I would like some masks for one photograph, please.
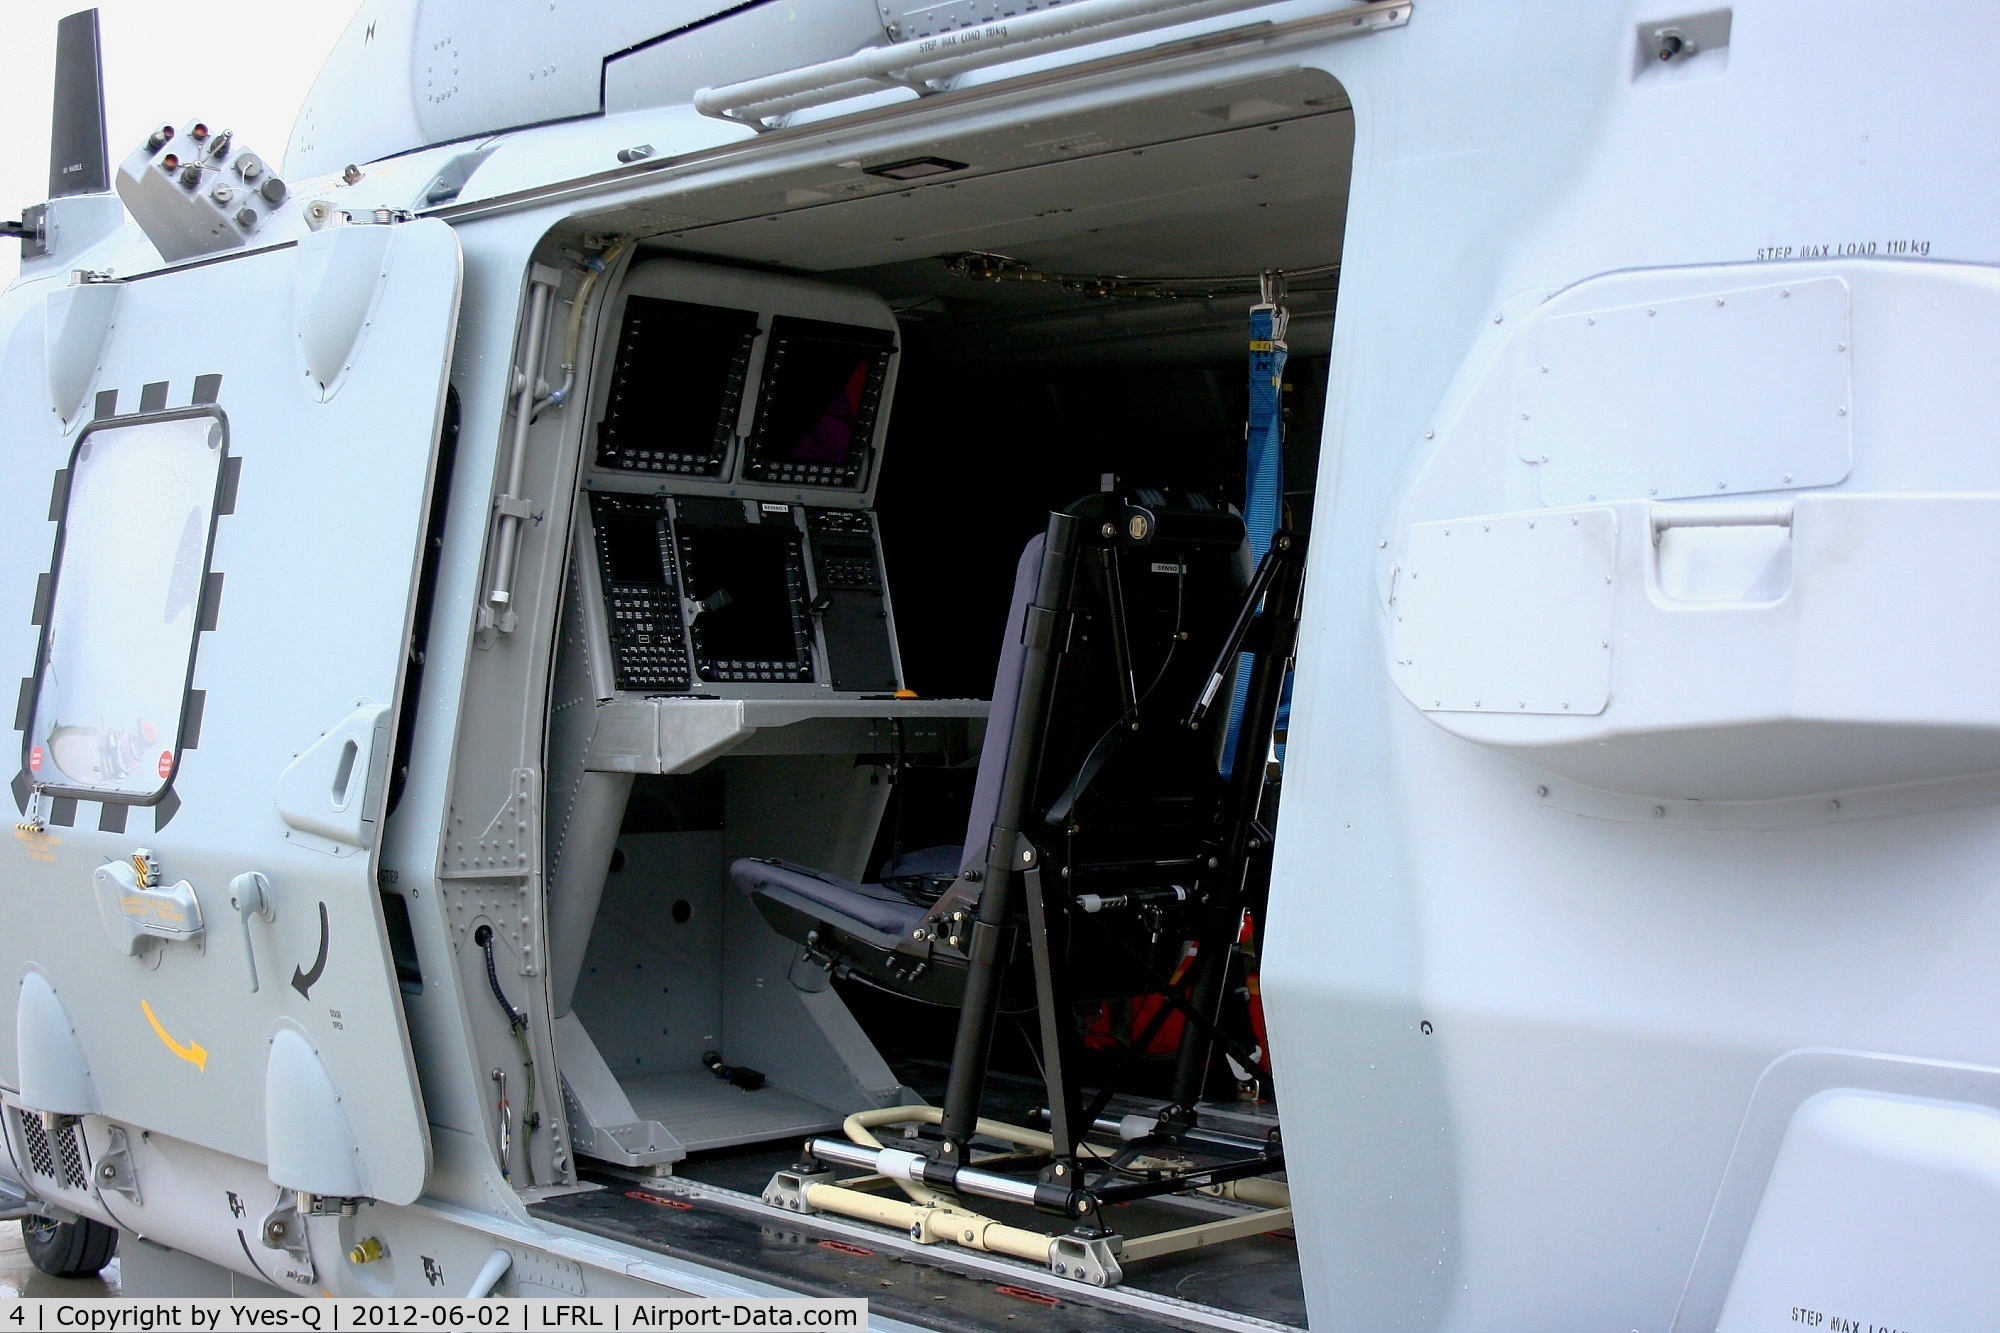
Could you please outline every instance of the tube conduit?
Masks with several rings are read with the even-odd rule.
[[[916,88],[921,93],[939,90],[929,84],[976,68],[1268,4],[1271,0],[1074,0],[1059,6],[945,33],[899,42],[773,75],[697,91],[692,101],[701,114],[769,127],[765,122],[801,109],[899,85]],[[1378,0],[1336,13],[1352,15],[1346,31],[1359,32],[1400,25],[1408,21],[1410,0]]]

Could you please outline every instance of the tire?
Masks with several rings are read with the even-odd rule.
[[[86,1218],[66,1223],[43,1217],[30,1216],[21,1220],[22,1236],[28,1256],[36,1269],[49,1276],[71,1278],[92,1276],[104,1268],[116,1254],[119,1233],[116,1229]]]

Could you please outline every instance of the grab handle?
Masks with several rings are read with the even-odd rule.
[[[1788,501],[1762,504],[1692,504],[1654,505],[1649,514],[1654,543],[1658,541],[1660,532],[1673,528],[1753,527],[1774,526],[1790,529],[1793,521],[1793,505]]]

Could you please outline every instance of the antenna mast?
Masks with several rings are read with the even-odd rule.
[[[49,181],[49,198],[110,191],[111,186],[107,152],[98,10],[88,9],[61,18],[57,29]]]

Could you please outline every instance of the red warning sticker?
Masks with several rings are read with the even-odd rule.
[[[640,1190],[624,1191],[626,1197],[647,1203],[678,1210],[693,1210],[694,1205],[688,1202]]]
[[[1060,1305],[1062,1302],[1057,1298],[1043,1293],[1013,1285],[997,1285],[995,1289],[998,1293],[1015,1298],[1050,1306]]]
[[[159,776],[163,779],[168,778],[172,773],[174,757],[171,751],[162,751],[159,757],[157,768]]]
[[[38,745],[31,748],[29,766],[32,771],[39,771],[43,763],[43,748]]]

